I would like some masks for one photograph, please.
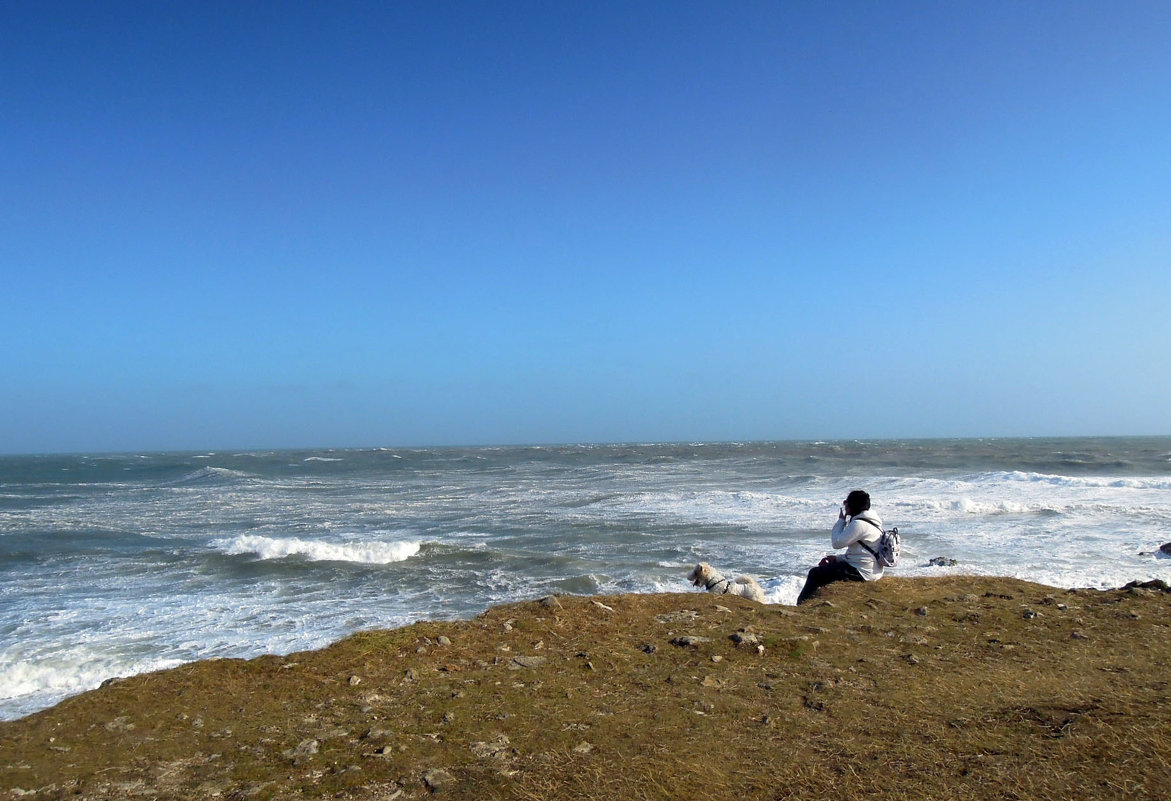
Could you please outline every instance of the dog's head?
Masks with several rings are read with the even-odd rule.
[[[694,586],[705,585],[711,576],[711,568],[709,564],[701,562],[695,566],[688,576],[688,578]]]

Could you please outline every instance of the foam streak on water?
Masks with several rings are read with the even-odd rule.
[[[871,491],[878,515],[905,535],[903,576],[955,572],[1016,576],[1060,587],[1105,587],[1154,578],[1171,579],[1171,560],[1155,553],[1171,534],[1171,438],[1102,439],[581,446],[534,448],[321,451],[0,458],[0,719],[24,715],[108,679],[210,657],[245,657],[317,647],[362,628],[394,626],[420,619],[469,617],[494,604],[558,593],[693,591],[683,576],[697,560],[759,577],[773,603],[793,603],[807,568],[829,550],[828,533],[841,498],[856,486]],[[927,566],[935,555],[959,560],[954,569]]]

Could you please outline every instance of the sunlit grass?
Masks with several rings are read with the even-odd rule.
[[[0,724],[0,788],[38,792],[28,798],[283,798],[288,797],[409,798],[438,793],[465,798],[1162,798],[1171,796],[1171,706],[1168,691],[1170,594],[1156,590],[1064,591],[1012,580],[948,577],[831,586],[804,608],[762,606],[729,596],[667,594],[556,599],[496,607],[472,621],[433,623],[359,634],[320,651],[251,660],[217,660],[115,682],[21,721]]]

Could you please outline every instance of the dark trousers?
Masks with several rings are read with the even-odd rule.
[[[798,606],[810,598],[817,590],[826,585],[838,581],[864,581],[862,575],[851,565],[840,558],[834,562],[823,566],[816,566],[809,571],[806,582],[797,599]]]

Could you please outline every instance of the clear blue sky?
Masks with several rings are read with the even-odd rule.
[[[0,452],[752,439],[1171,433],[1171,4],[1164,2],[318,2],[8,2],[0,7]]]

